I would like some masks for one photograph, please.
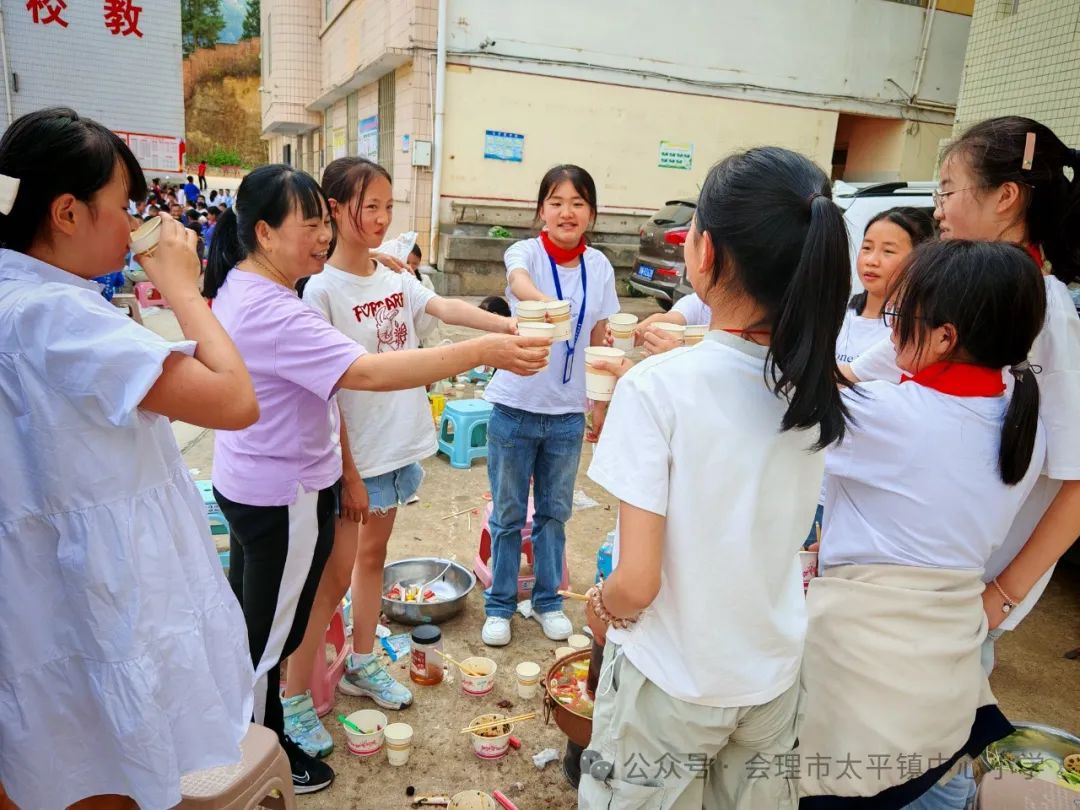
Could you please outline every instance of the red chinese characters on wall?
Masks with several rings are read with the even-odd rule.
[[[126,37],[132,35],[142,38],[143,34],[139,29],[139,20],[143,8],[130,0],[105,0],[103,7],[104,25],[112,35]],[[49,25],[55,23],[64,28],[68,28],[69,22],[62,17],[68,6],[67,0],[27,0],[26,9],[31,14],[34,25]]]

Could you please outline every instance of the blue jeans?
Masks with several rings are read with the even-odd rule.
[[[516,610],[523,529],[525,525],[531,477],[533,481],[534,505],[531,538],[534,555],[535,587],[532,596],[532,609],[540,613],[561,610],[562,599],[557,592],[562,579],[565,547],[565,525],[572,513],[573,492],[581,453],[585,421],[584,414],[543,415],[495,404],[489,423],[487,466],[494,508],[489,523],[492,541],[493,585],[485,592],[487,616],[510,618]]]
[[[425,474],[420,464],[415,462],[392,471],[363,479],[369,498],[369,509],[374,514],[382,516],[388,514],[390,510],[404,504],[417,493]]]

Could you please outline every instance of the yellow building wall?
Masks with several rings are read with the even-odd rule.
[[[903,180],[917,181],[934,179],[936,173],[937,157],[941,142],[949,137],[952,130],[950,126],[892,119],[857,118],[851,123],[847,145],[848,155],[843,178],[852,182],[885,182]]]
[[[833,112],[764,104],[452,65],[447,70],[442,192],[443,221],[449,221],[449,198],[481,198],[534,203],[540,179],[548,168],[559,163],[578,163],[589,171],[597,183],[600,208],[654,210],[666,200],[682,196],[695,196],[711,165],[733,151],[759,145],[781,145],[801,152],[829,171],[838,116]],[[487,129],[525,135],[522,163],[484,159],[484,137]],[[694,144],[692,170],[658,167],[660,141]]]

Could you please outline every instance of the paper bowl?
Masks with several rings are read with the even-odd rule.
[[[486,760],[497,760],[505,757],[509,749],[509,741],[513,731],[513,724],[506,724],[503,728],[503,732],[497,736],[480,736],[484,734],[491,734],[494,730],[487,730],[483,732],[470,732],[470,737],[474,752],[478,758]],[[470,726],[481,723],[503,719],[506,715],[498,714],[484,714],[473,719],[469,724]]]
[[[145,222],[130,235],[130,250],[135,255],[140,255],[151,249],[159,243],[161,232],[161,217],[153,217]]]
[[[377,753],[383,748],[385,736],[384,731],[388,724],[386,715],[376,710],[365,709],[353,713],[347,716],[347,720],[367,733],[358,733],[346,726],[344,727],[348,749],[352,754],[362,757],[372,756]]]
[[[487,794],[480,791],[472,790],[466,790],[458,793],[451,797],[447,810],[497,810],[497,806],[494,800]]]
[[[470,657],[461,661],[465,668],[484,673],[480,675],[469,675],[461,670],[462,689],[465,694],[472,696],[483,696],[491,693],[494,688],[497,665],[492,659],[484,657]]]

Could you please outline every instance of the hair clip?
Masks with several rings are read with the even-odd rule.
[[[1032,170],[1036,141],[1036,132],[1027,132],[1022,164],[1022,170]]]
[[[0,174],[0,214],[6,215],[10,214],[15,202],[21,181],[19,178],[11,177],[6,175]]]

